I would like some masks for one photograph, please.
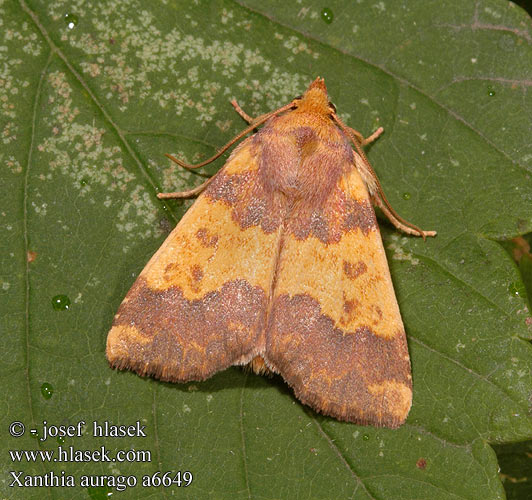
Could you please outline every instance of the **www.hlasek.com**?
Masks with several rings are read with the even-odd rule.
[[[192,483],[193,477],[191,471],[157,471],[152,474],[145,474],[141,476],[113,474],[109,475],[81,475],[77,477],[62,470],[57,472],[51,471],[37,475],[26,474],[23,470],[9,471],[11,480],[10,487],[107,487],[122,491],[129,487],[141,486],[146,487],[177,487],[188,486]],[[46,464],[59,463],[104,462],[116,463],[131,462],[151,462],[151,452],[147,450],[116,450],[112,453],[104,446],[89,450],[81,450],[71,445],[67,446],[59,445],[57,450],[34,449],[30,450],[9,450],[10,459],[14,464],[42,462]],[[65,439],[89,435],[98,438],[147,437],[146,426],[137,421],[132,425],[116,425],[106,421],[101,423],[94,420],[90,426],[81,420],[73,425],[54,425],[44,421],[41,429],[30,428],[30,433],[42,442],[55,437],[62,443]],[[22,422],[16,421],[11,423],[9,430],[12,437],[22,437],[27,429]]]

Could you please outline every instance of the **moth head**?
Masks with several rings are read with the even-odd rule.
[[[331,107],[329,101],[326,87],[323,79],[319,77],[310,84],[310,85],[303,95],[299,98],[294,99],[294,103],[297,109],[303,112],[308,112],[326,115],[331,114]]]

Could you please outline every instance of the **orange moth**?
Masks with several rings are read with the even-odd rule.
[[[362,148],[383,133],[381,128],[367,138],[343,123],[329,101],[324,81],[318,77],[301,96],[275,111],[252,120],[234,101],[235,110],[251,125],[207,161],[194,166],[169,157],[184,168],[198,168],[214,160],[236,142],[262,124],[261,130],[241,142],[218,173],[197,188],[186,192],[159,194],[160,199],[200,195],[145,267],[120,306],[107,339],[107,357],[112,367],[173,382],[203,380],[233,365],[249,365],[256,373],[279,373],[303,403],[326,415],[351,422],[395,428],[405,422],[412,401],[412,382],[406,338],[372,204],[376,204],[396,227],[411,235],[434,236],[436,232],[422,230],[398,216],[388,202]]]

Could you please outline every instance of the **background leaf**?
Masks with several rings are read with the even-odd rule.
[[[498,445],[494,447],[498,456],[501,470],[501,474],[508,500],[518,500],[530,498],[532,494],[532,479],[531,475],[532,453],[532,441],[525,441],[527,442],[513,443],[502,445]]]
[[[93,483],[93,489],[79,486],[83,475],[135,476],[140,484],[127,489],[124,498],[353,498],[359,499],[504,498],[496,457],[490,444],[531,439],[531,322],[523,282],[509,254],[497,242],[532,231],[532,167],[530,78],[531,33],[529,16],[513,4],[496,0],[477,1],[342,2],[176,1],[0,1],[0,112],[2,183],[1,237],[6,249],[1,255],[2,400],[3,470],[74,475],[76,488],[11,488],[9,473],[0,484],[3,498],[102,498],[115,490]],[[166,151],[193,162],[210,154],[245,126],[228,103],[234,97],[253,116],[282,105],[301,92],[316,75],[323,76],[341,117],[366,135],[382,124],[386,131],[368,154],[393,205],[403,216],[424,228],[438,230],[438,238],[425,242],[396,233],[383,221],[383,236],[409,340],[414,380],[414,404],[407,423],[397,431],[361,427],[318,416],[300,404],[280,379],[260,378],[232,368],[203,383],[172,385],[110,370],[104,356],[105,341],[114,313],[134,279],[188,205],[157,202],[155,192],[197,185],[203,177],[176,168],[162,156]],[[148,450],[150,461],[13,462],[7,450],[58,450],[58,446],[83,450]],[[191,470],[195,477],[189,488],[142,488],[143,474]],[[93,438],[92,421],[145,425],[147,437]],[[44,420],[55,426],[84,422],[83,435],[37,442],[28,430],[41,427]],[[8,437],[7,429],[14,420],[27,426],[23,438]]]

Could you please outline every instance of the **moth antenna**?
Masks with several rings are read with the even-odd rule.
[[[406,233],[417,236],[421,236],[425,241],[427,236],[433,237],[437,235],[436,231],[425,231],[404,219],[395,212],[389,203],[381,189],[379,192],[372,196],[372,198],[377,206],[381,209],[386,216],[392,223],[396,227]]]
[[[420,236],[425,240],[427,236],[436,236],[436,231],[425,231],[401,217],[392,207],[385,195],[379,180],[364,152],[362,146],[376,139],[383,131],[382,127],[378,129],[372,135],[365,139],[358,133],[358,138],[354,130],[344,124],[338,116],[333,113],[332,117],[344,132],[348,135],[363,163],[368,175],[371,179],[371,197],[387,217],[394,226],[408,234]]]
[[[289,104],[283,106],[272,112],[261,116],[258,120],[238,134],[230,141],[225,145],[214,155],[210,158],[202,162],[195,165],[189,164],[178,159],[171,155],[166,154],[167,157],[180,166],[187,169],[194,169],[202,167],[210,163],[219,157],[236,142],[243,138],[243,137],[273,116],[288,110],[294,107],[294,103],[290,102]]]
[[[197,195],[201,193],[212,181],[216,176],[215,174],[204,182],[198,186],[190,190],[177,192],[165,193],[158,193],[156,198],[163,199],[176,199],[189,198]]]

